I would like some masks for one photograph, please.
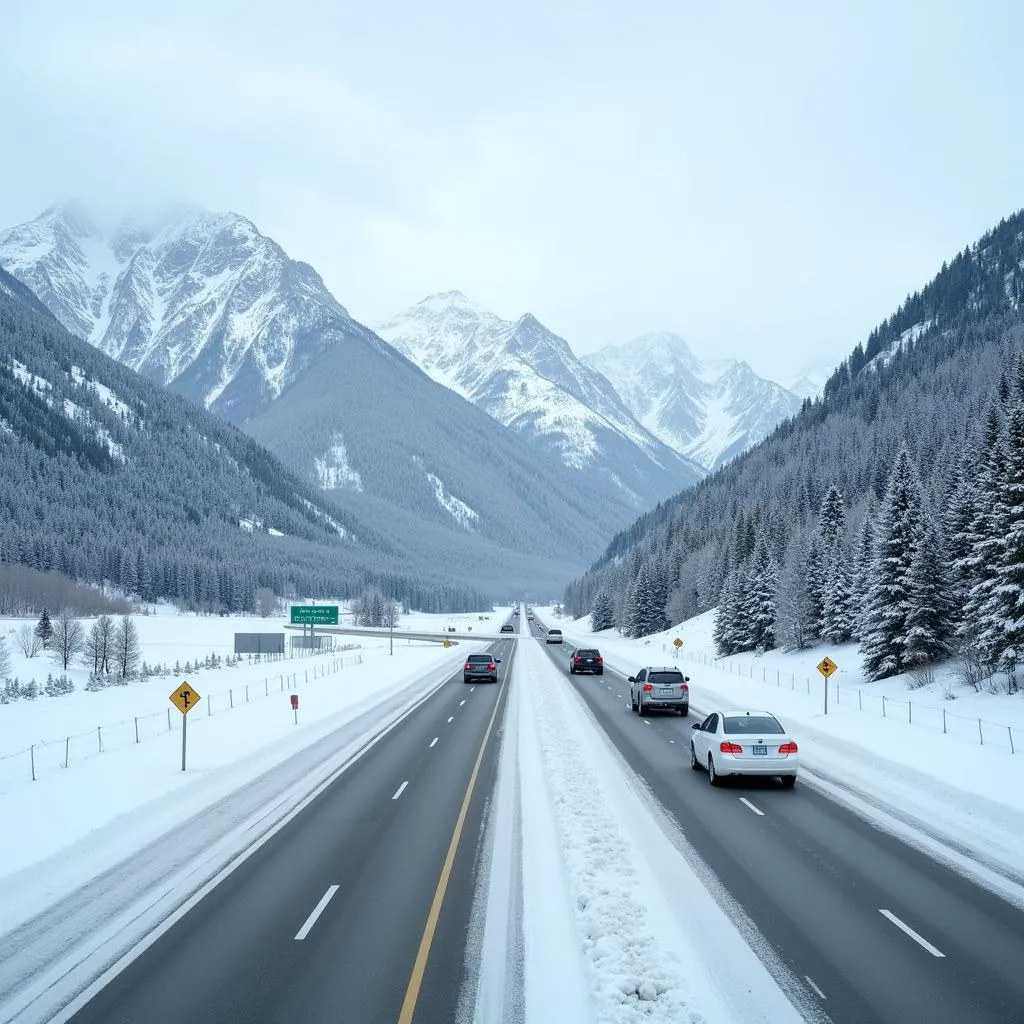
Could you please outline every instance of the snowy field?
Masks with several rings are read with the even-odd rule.
[[[763,708],[773,711],[795,735],[801,750],[802,779],[846,802],[881,825],[899,833],[991,887],[1020,901],[1024,874],[1024,695],[979,692],[955,682],[951,666],[938,667],[934,684],[909,690],[907,676],[872,683],[864,681],[855,644],[796,652],[770,651],[758,656],[751,653],[716,659],[712,639],[713,613],[706,613],[660,634],[638,640],[624,639],[613,630],[594,635],[588,619],[557,619],[551,608],[536,610],[546,625],[558,624],[570,642],[598,646],[610,667],[629,675],[645,664],[677,663],[690,677],[692,709],[702,715],[717,706]],[[829,681],[828,715],[824,708],[824,682],[815,667],[827,653],[840,668]],[[685,642],[677,658],[671,641],[677,636]]]
[[[387,637],[336,637],[351,649],[192,672],[187,679],[203,699],[189,715],[187,772],[181,772],[181,715],[167,699],[185,673],[90,692],[83,689],[89,673],[79,665],[69,669],[77,690],[67,695],[16,701],[0,707],[0,808],[5,835],[16,840],[0,844],[0,933],[186,819],[388,699],[388,717],[395,717],[456,670],[467,650],[465,643],[453,648],[396,638],[391,656]],[[133,617],[140,635],[142,659],[148,663],[184,663],[232,653],[234,631],[274,631],[282,624],[274,619],[194,616],[163,610],[154,615]],[[60,671],[47,653],[30,660],[12,651],[12,675],[41,682]],[[410,615],[406,627],[437,632],[471,617]],[[482,631],[495,632],[509,613],[506,608],[471,621]],[[4,634],[18,630],[23,621],[4,619],[0,627]],[[298,725],[289,704],[292,693],[299,695]],[[29,751],[35,745],[36,780],[32,781]]]

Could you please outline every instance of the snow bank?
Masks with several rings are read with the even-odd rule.
[[[681,837],[669,838],[634,777],[600,733],[579,698],[535,642],[520,641],[510,699],[518,726],[522,820],[525,960],[527,1022],[552,1020],[553,1007],[564,1024],[579,1022],[693,1024],[737,1020],[781,1024],[802,1019],[707,890],[680,849]],[[700,930],[700,942],[683,927],[688,919]],[[576,965],[586,987],[578,984]]]

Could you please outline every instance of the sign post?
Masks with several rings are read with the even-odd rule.
[[[672,642],[674,649],[674,653],[673,657],[678,658],[679,653],[684,643],[681,637],[676,636]]]
[[[297,725],[297,717],[299,705],[299,698],[297,694],[292,694],[290,698],[291,707],[294,713],[295,724]]]
[[[827,656],[816,666],[819,672],[824,678],[825,683],[824,688],[824,712],[826,716],[828,712],[828,681],[831,675],[837,670],[838,666]]]
[[[183,682],[169,697],[170,701],[177,707],[182,714],[182,772],[186,771],[187,718],[188,713],[202,698],[187,682]]]

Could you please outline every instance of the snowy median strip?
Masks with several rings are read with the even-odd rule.
[[[709,893],[643,801],[576,694],[535,643],[521,643],[511,697],[518,705],[522,816],[526,1003],[528,1024],[550,1020],[553,1005],[562,1024],[596,1020],[616,1024],[707,1024],[739,1019],[776,1024],[802,1019]],[[573,965],[582,959],[584,994],[575,983]],[[692,920],[693,934],[683,928]]]

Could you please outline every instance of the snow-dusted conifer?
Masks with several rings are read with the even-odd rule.
[[[749,650],[769,650],[776,646],[775,624],[776,616],[776,594],[778,583],[778,570],[765,541],[761,541],[756,548],[747,577],[746,591],[742,598],[742,638],[743,648]]]
[[[946,567],[946,558],[942,536],[935,521],[931,520],[924,525],[911,565],[911,608],[907,621],[906,653],[908,664],[925,664],[951,654],[952,610]]]
[[[864,670],[870,679],[881,679],[904,671],[908,666],[906,645],[909,618],[913,607],[911,567],[921,532],[922,492],[920,479],[905,447],[897,457],[892,469],[879,523],[879,531],[868,591],[865,618],[860,646],[864,659]]]
[[[814,634],[813,625],[811,621],[812,599],[807,587],[807,578],[805,564],[807,549],[806,537],[798,535],[789,543],[779,572],[776,599],[776,617],[775,630],[778,643],[787,650],[802,650],[811,644]]]
[[[1024,660],[1024,403],[1018,403],[1012,411],[1006,425],[1003,468],[998,483],[997,521],[1002,541],[1001,558],[995,574],[993,619],[1000,629],[994,644],[1000,667],[1012,673]]]
[[[598,632],[612,628],[615,624],[614,617],[614,602],[606,590],[601,589],[595,596],[591,612],[591,627],[594,632]]]

